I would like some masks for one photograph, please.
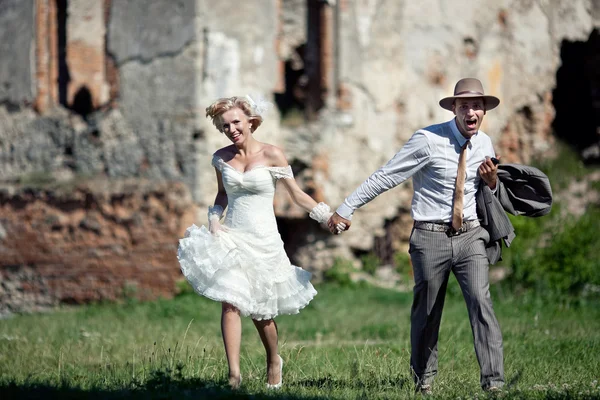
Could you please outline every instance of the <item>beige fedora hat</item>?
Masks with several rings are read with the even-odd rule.
[[[484,99],[486,111],[494,108],[499,105],[500,101],[497,97],[489,95],[485,95],[482,84],[478,79],[472,78],[465,78],[458,81],[455,87],[453,96],[444,98],[439,101],[439,105],[443,108],[452,111],[452,106],[456,98],[467,98],[480,97]]]

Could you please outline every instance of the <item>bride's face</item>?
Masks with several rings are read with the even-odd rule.
[[[250,137],[252,133],[251,130],[251,123],[243,111],[238,108],[234,108],[224,112],[221,116],[221,122],[220,129],[235,145],[240,145]]]

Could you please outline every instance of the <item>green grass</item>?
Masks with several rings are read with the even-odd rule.
[[[347,261],[338,259],[332,268],[324,274],[326,280],[341,283],[318,285],[319,295],[300,315],[278,317],[281,353],[285,361],[283,391],[266,392],[264,351],[251,321],[245,318],[242,352],[243,388],[234,393],[226,387],[227,367],[220,335],[220,305],[188,292],[174,299],[143,303],[132,302],[59,309],[50,313],[17,316],[0,321],[0,399],[197,399],[201,398],[374,399],[415,398],[409,369],[410,347],[409,339],[411,295],[349,282],[348,273],[354,267]],[[539,219],[511,218],[519,235],[510,249],[505,249],[503,265],[514,272],[508,279],[492,288],[495,309],[503,331],[507,389],[499,398],[536,399],[600,399],[600,297],[596,294],[583,296],[579,282],[598,289],[598,237],[596,231],[599,209],[590,207],[580,220],[562,216],[557,203],[551,215]],[[438,347],[440,360],[433,398],[473,399],[492,398],[479,389],[479,371],[472,344],[472,336],[463,299],[453,277],[448,292]],[[590,170],[563,145],[558,161],[543,160],[537,165],[549,175],[555,191],[563,190],[574,180],[582,180]],[[408,276],[410,268],[406,253],[397,255],[398,272]],[[32,175],[29,183],[47,183],[44,175]],[[374,261],[366,257],[363,262],[371,266]]]
[[[220,336],[220,305],[192,294],[185,294],[169,301],[86,306],[74,309],[63,309],[50,313],[18,316],[0,321],[0,395],[4,398],[72,399],[76,398],[117,399],[267,398],[282,396],[289,399],[381,399],[414,397],[409,368],[410,347],[409,338],[411,294],[370,287],[344,287],[329,284],[318,286],[319,295],[300,315],[278,317],[281,353],[285,361],[283,390],[276,393],[266,392],[264,351],[251,321],[244,318],[242,353],[243,390],[233,393],[225,386],[226,362]],[[501,397],[537,399],[599,398],[600,310],[597,303],[572,307],[503,295],[494,288],[495,306],[504,336],[506,378],[510,388]],[[479,387],[479,370],[472,346],[472,336],[464,303],[460,295],[450,294],[446,302],[439,344],[440,363],[434,398],[488,398]],[[456,282],[452,279],[450,292],[455,294]]]

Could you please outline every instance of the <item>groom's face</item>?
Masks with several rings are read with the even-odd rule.
[[[483,98],[460,98],[455,100],[452,110],[456,116],[456,121],[458,129],[465,138],[469,139],[478,132],[485,114],[485,104]]]

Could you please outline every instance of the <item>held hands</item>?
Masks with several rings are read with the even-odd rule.
[[[342,217],[338,213],[333,213],[327,222],[329,229],[331,233],[337,235],[344,231],[348,230],[351,225],[351,221]]]
[[[484,181],[487,185],[492,190],[496,188],[497,180],[497,169],[498,169],[497,165],[501,157],[499,155],[496,159],[492,159],[486,156],[486,160],[479,166],[478,171],[480,176]]]
[[[330,222],[332,215],[333,217],[333,213],[330,213],[327,217],[327,226],[330,231],[336,235],[341,233],[349,228],[344,222],[340,222],[335,225],[335,232],[332,231],[330,227],[329,229],[329,220]]]
[[[331,211],[329,206],[325,203],[321,202],[314,207],[309,214],[309,217],[313,219],[322,224],[328,223],[330,220],[333,213]],[[339,233],[347,229],[345,223],[340,223],[336,228]]]

